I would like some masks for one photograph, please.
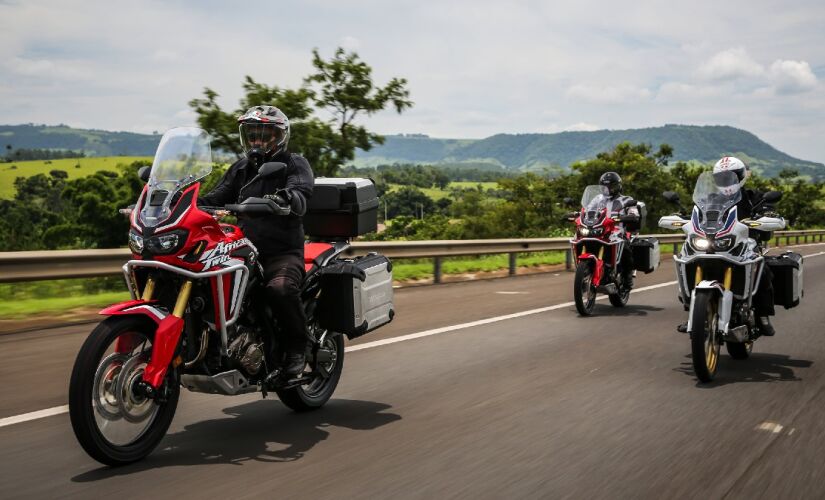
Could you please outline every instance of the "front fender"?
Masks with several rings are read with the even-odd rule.
[[[157,390],[162,383],[177,348],[184,325],[184,320],[156,307],[157,301],[132,300],[109,306],[98,313],[105,316],[128,315],[138,315],[147,317],[156,323],[157,327],[152,344],[152,351],[151,358],[143,374],[143,380]],[[117,352],[127,352],[132,350],[136,345],[126,343],[116,346]]]
[[[597,287],[599,286],[603,277],[603,261],[596,256],[587,252],[583,252],[577,256],[579,262],[586,260],[592,260],[594,263],[594,270],[592,284]]]
[[[147,317],[159,325],[168,315],[167,312],[155,306],[158,302],[155,300],[131,300],[109,306],[101,310],[98,314],[106,316],[125,315],[142,315]]]
[[[733,293],[724,289],[722,284],[714,280],[704,280],[695,286],[691,294],[691,297],[688,320],[687,332],[693,332],[692,323],[694,307],[698,293],[711,293],[718,294],[721,299],[718,304],[718,308],[717,313],[719,317],[718,322],[718,327],[722,332],[727,333],[731,316],[733,300]]]

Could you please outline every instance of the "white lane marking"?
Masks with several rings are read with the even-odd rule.
[[[574,302],[567,302],[561,304],[480,320],[416,333],[347,347],[344,352],[353,352],[396,343],[478,326],[564,308],[574,306]],[[61,414],[68,412],[68,405],[52,408],[0,419],[0,427],[6,426]],[[673,285],[678,281],[672,281],[648,286],[632,290],[631,293],[641,292]],[[802,257],[813,257],[825,254],[825,252],[813,253]],[[607,299],[607,295],[600,295],[597,300]]]
[[[795,428],[791,428],[788,432],[788,434],[789,436],[793,434],[795,432]]]
[[[507,295],[515,295],[528,294],[531,292],[519,291],[497,291],[494,293],[498,294]]]
[[[780,433],[784,427],[780,424],[775,422],[767,421],[758,425],[754,430],[767,431],[776,434]]]
[[[375,341],[357,345],[346,348],[346,352],[352,352],[406,341],[440,334],[489,324],[503,321],[570,307],[576,304],[573,302],[566,302],[560,304],[494,317],[474,321],[450,326],[442,327],[421,332]],[[676,281],[671,281],[632,290],[631,294],[673,285],[677,283]],[[602,295],[596,299],[606,299],[607,295]]]
[[[62,405],[64,406],[55,407],[14,416],[0,419],[0,427],[3,427],[15,424],[66,413],[68,412],[68,405]]]

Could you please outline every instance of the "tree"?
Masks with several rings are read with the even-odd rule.
[[[305,78],[302,86],[297,90],[265,85],[246,75],[243,85],[244,95],[234,113],[223,111],[217,102],[219,94],[211,88],[205,87],[203,98],[192,99],[188,105],[196,112],[198,125],[213,136],[213,146],[241,157],[237,117],[254,105],[272,105],[278,107],[289,117],[292,130],[289,149],[306,156],[316,175],[334,176],[342,165],[354,158],[356,148],[367,150],[374,144],[383,142],[384,138],[353,122],[358,116],[374,114],[391,104],[399,113],[412,105],[406,85],[406,80],[394,78],[383,87],[375,87],[372,81],[372,69],[354,53],[348,53],[339,48],[329,61],[322,59],[317,50],[313,50],[313,66],[317,72]],[[332,119],[324,120],[316,115],[321,111],[332,113]]]
[[[342,48],[338,48],[331,60],[325,61],[320,55],[317,49],[313,50],[313,63],[316,73],[306,78],[305,82],[310,85],[314,84],[319,88],[313,97],[315,105],[332,113],[337,133],[334,138],[333,147],[335,154],[334,171],[347,161],[354,159],[355,149],[370,150],[374,144],[383,144],[384,140],[382,136],[368,132],[365,127],[357,125],[353,122],[359,114],[372,115],[391,104],[399,114],[412,106],[405,79],[392,78],[384,87],[375,87],[372,80],[372,68],[364,62],[353,52],[348,53]]]

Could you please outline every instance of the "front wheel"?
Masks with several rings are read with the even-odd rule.
[[[281,401],[294,411],[303,412],[317,409],[323,406],[331,397],[336,388],[342,373],[344,358],[344,342],[342,333],[337,335],[324,337],[319,348],[324,357],[323,361],[318,360],[308,365],[309,371],[305,372],[303,376],[308,377],[313,377],[313,381],[308,384],[290,388],[276,390]]]
[[[102,321],[91,333],[80,349],[72,371],[69,389],[69,410],[72,427],[78,442],[91,457],[104,464],[114,466],[128,464],[142,459],[154,449],[164,436],[174,416],[179,396],[179,386],[171,370],[161,390],[164,395],[164,402],[159,404],[135,390],[151,357],[153,339],[156,326],[150,319],[136,316],[113,316]]]
[[[592,283],[594,264],[588,261],[582,261],[577,265],[574,281],[574,297],[576,308],[580,315],[584,316],[588,316],[592,315],[596,299],[596,290]]]
[[[696,293],[693,309],[691,340],[692,362],[696,376],[702,383],[709,383],[714,379],[717,369],[721,344],[718,331],[718,294],[710,292]]]

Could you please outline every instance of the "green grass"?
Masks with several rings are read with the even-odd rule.
[[[445,258],[442,263],[442,273],[447,274],[459,274],[500,270],[509,268],[509,257],[505,254],[497,254],[471,258],[462,257],[454,258]],[[395,260],[393,267],[393,279],[402,281],[406,280],[431,278],[433,274],[433,261],[429,259],[418,259],[413,261],[409,260]],[[565,262],[565,252],[558,252],[540,252],[519,254],[517,261],[518,267],[532,267],[551,264],[560,264]]]
[[[97,157],[28,161],[22,161],[7,163],[0,163],[0,199],[10,199],[14,197],[14,180],[18,177],[28,177],[39,174],[48,174],[53,170],[62,170],[67,172],[69,179],[73,179],[87,176],[101,170],[117,172],[119,165],[127,165],[139,160],[152,161],[152,157],[121,157]],[[80,165],[79,169],[76,165]]]
[[[417,188],[434,201],[437,201],[450,195],[453,188],[475,188],[479,185],[481,185],[483,190],[497,187],[497,182],[484,182],[462,181],[452,181],[446,189],[434,188]],[[393,192],[401,189],[402,185],[398,184],[390,184],[389,188],[389,192]]]
[[[130,296],[129,292],[105,292],[96,294],[84,296],[40,298],[32,298],[15,301],[5,300],[0,303],[0,319],[23,319],[32,315],[48,313],[60,313],[83,307],[104,307],[113,303],[129,300]]]

